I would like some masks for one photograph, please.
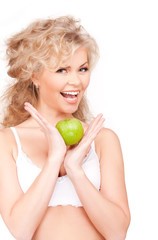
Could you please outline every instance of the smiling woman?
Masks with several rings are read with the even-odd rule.
[[[64,63],[70,67],[62,68],[61,67],[57,70],[51,70],[44,69],[42,73],[38,76],[32,76],[32,80],[35,86],[38,85],[40,92],[38,104],[38,109],[46,107],[46,108],[50,107],[57,111],[73,114],[73,113],[77,112],[80,103],[83,97],[84,93],[88,86],[90,78],[90,72],[88,68],[89,67],[88,60],[88,52],[86,48],[82,46],[77,49],[74,54]],[[69,117],[71,116],[66,116]]]
[[[78,97],[80,93],[81,95],[80,90],[75,89],[77,90],[68,90],[60,93],[62,94],[62,95],[68,103],[77,103],[78,101]],[[83,74],[85,75],[77,74],[80,76],[80,80],[81,78],[83,79],[83,83],[86,83],[84,89],[86,89],[88,85],[89,81],[89,71],[87,75]],[[87,68],[89,67],[82,67],[84,66],[88,66],[88,62],[87,61],[79,67],[79,71],[78,69],[76,70],[80,73],[84,73],[90,70]],[[77,59],[81,60],[83,56],[81,56],[81,50],[80,48],[75,52],[74,57],[76,56],[76,59]],[[71,67],[66,67],[66,69],[60,69],[56,71],[58,72],[69,72],[71,69]],[[87,58],[87,52],[86,49],[82,49],[82,51],[85,51],[85,55],[86,55],[85,57]],[[80,53],[78,56],[77,54],[80,49]],[[73,77],[73,82],[75,79],[75,77]],[[82,77],[85,76],[86,76],[86,79]],[[71,59],[74,60],[75,60],[75,59]],[[87,81],[88,79],[88,83]]]
[[[124,240],[130,221],[130,215],[125,185],[123,161],[120,143],[116,134],[111,130],[103,127],[104,119],[102,113],[90,120],[90,112],[85,97],[85,93],[90,81],[90,74],[98,58],[98,48],[95,41],[80,24],[79,21],[69,16],[64,16],[56,19],[49,19],[36,21],[19,33],[11,37],[7,43],[7,53],[9,69],[8,73],[10,77],[16,80],[6,93],[5,97],[9,100],[7,111],[3,121],[3,128],[0,133],[0,208],[2,217],[12,235],[18,240],[65,239],[74,240],[99,240],[104,239],[109,240]],[[55,126],[60,120],[79,118],[82,124],[84,133],[81,140],[76,144],[70,147],[66,145],[63,139]]]
[[[23,105],[26,100],[36,107],[38,102],[39,90],[33,83],[32,78],[41,75],[44,69],[50,71],[63,73],[69,69],[69,67],[64,68],[60,66],[68,66],[66,62],[80,46],[84,46],[87,51],[86,62],[88,62],[89,70],[91,71],[97,62],[99,54],[97,45],[95,41],[85,30],[80,24],[79,20],[75,20],[73,17],[64,17],[60,17],[56,19],[49,19],[36,21],[31,24],[24,30],[7,40],[7,54],[9,65],[8,75],[12,78],[19,80],[12,87],[7,90],[4,97],[10,101],[5,117],[3,121],[3,126],[9,127],[20,123],[28,118],[29,114],[24,110]],[[85,95],[84,95],[78,109],[73,115],[85,121],[87,121],[93,118],[89,110]],[[86,66],[76,66],[81,68],[78,71],[83,72],[87,70]],[[81,62],[81,64],[85,64],[85,62]]]

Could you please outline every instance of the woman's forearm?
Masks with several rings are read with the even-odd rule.
[[[48,161],[47,161],[42,170],[31,186],[26,193],[22,195],[20,199],[14,204],[10,213],[10,217],[9,226],[10,230],[15,237],[20,240],[30,240],[32,237],[42,218],[46,210],[55,186],[59,171],[60,165],[61,160],[60,162],[57,158],[54,162]]]
[[[89,180],[83,171],[84,170],[80,170],[78,173],[70,174],[70,177],[73,184],[87,214],[89,218],[92,222],[98,231],[108,240],[124,240],[125,238],[129,223],[129,219],[121,208],[115,204],[104,197],[103,196],[93,185]]]

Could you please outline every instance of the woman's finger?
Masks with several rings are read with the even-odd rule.
[[[100,119],[100,120],[97,125],[95,129],[94,130],[94,135],[96,136],[100,131],[103,127],[103,124],[105,120],[105,118],[104,118]]]
[[[42,116],[31,104],[26,102],[24,105],[25,110],[27,110],[36,121],[37,121],[39,125],[45,129],[48,127],[49,122],[43,117]]]
[[[87,128],[85,133],[82,139],[78,145],[79,149],[82,144],[85,148],[86,147],[92,143],[97,135],[103,127],[103,124],[105,120],[106,119],[101,117],[103,116],[98,115],[93,122],[94,126],[91,126],[90,128],[90,126]]]
[[[85,132],[85,136],[86,135],[91,132],[97,127],[95,126],[100,126],[98,125],[102,124],[103,114],[101,113],[99,114],[98,114],[96,118],[93,119],[88,127]],[[104,119],[103,122],[105,121]]]

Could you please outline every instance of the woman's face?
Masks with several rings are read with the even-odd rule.
[[[76,111],[85,91],[88,86],[90,79],[90,73],[88,63],[88,57],[86,48],[80,46],[74,53],[72,57],[61,66],[59,68],[57,71],[44,70],[42,74],[36,79],[34,79],[34,83],[38,83],[39,87],[39,108],[43,109],[47,108],[56,111],[58,114],[63,113],[67,113],[71,114]]]

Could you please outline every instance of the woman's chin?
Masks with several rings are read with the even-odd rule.
[[[68,114],[72,114],[76,112],[78,109],[78,104],[74,104],[76,105],[71,106],[73,105],[65,107],[63,110],[64,112]]]

